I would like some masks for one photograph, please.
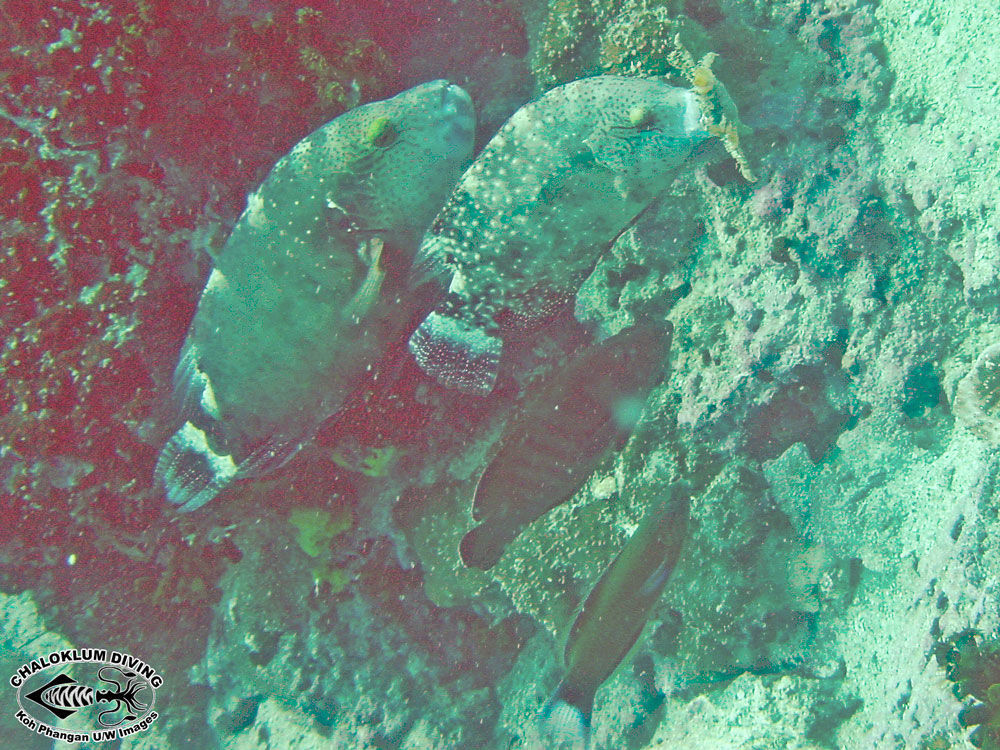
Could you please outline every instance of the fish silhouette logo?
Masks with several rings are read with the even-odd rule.
[[[137,677],[136,672],[124,671],[114,666],[105,666],[98,671],[100,681],[114,685],[114,689],[96,690],[90,686],[79,683],[64,673],[60,673],[46,684],[24,696],[60,719],[67,718],[82,708],[104,702],[115,703],[113,707],[99,712],[98,721],[102,727],[112,727],[137,719],[137,714],[147,708],[147,704],[138,700],[137,695],[149,689]],[[111,677],[115,672],[121,675],[121,682]],[[121,715],[116,721],[112,719],[115,714]]]
[[[25,728],[45,737],[68,742],[106,741],[120,739],[148,729],[158,716],[153,707],[156,689],[162,685],[162,677],[140,659],[120,652],[103,649],[70,649],[48,653],[23,665],[9,678],[10,685],[16,688],[19,707],[16,717]]]

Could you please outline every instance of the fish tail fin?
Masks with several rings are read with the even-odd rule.
[[[486,395],[492,391],[497,379],[502,343],[501,339],[488,330],[469,324],[462,320],[435,311],[430,313],[414,332],[409,340],[408,347],[422,370],[445,386],[476,395]]]
[[[188,421],[170,437],[161,451],[154,472],[154,478],[164,486],[168,500],[184,512],[195,510],[211,500],[237,476],[237,467],[231,456],[217,453],[211,446],[204,431]]]
[[[173,375],[173,401],[178,414],[184,419],[189,419],[204,409],[203,402],[214,399],[209,378],[200,370],[197,350],[190,342],[186,342],[183,348]]]
[[[549,750],[589,750],[591,742],[591,710],[585,710],[563,698],[564,683],[561,683],[553,697],[546,704],[539,715],[539,731]]]
[[[485,523],[475,527],[465,534],[461,541],[459,549],[461,558],[465,567],[481,569],[485,571],[491,569],[499,560],[502,555],[509,540],[502,529],[494,529]]]

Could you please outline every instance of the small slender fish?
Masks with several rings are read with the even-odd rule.
[[[263,475],[281,466],[312,435],[320,421],[336,412],[390,339],[401,334],[409,316],[401,281],[429,224],[471,157],[475,116],[467,92],[440,79],[417,86],[394,97],[352,109],[306,137],[277,163],[258,190],[249,196],[248,204],[218,256],[194,316],[173,378],[180,426],[162,449],[154,474],[170,500],[185,512],[200,507],[235,479]],[[399,280],[391,284],[386,270],[393,256]]]
[[[650,508],[637,529],[591,591],[571,628],[564,651],[565,674],[554,695],[540,713],[540,728],[543,736],[553,743],[553,750],[566,744],[575,749],[589,747],[591,718],[596,691],[615,671],[636,643],[678,560],[686,535],[690,498],[686,487],[676,487],[669,498]]]
[[[507,544],[528,524],[571,497],[587,479],[608,452],[627,438],[652,387],[661,372],[671,342],[671,324],[644,320],[577,355],[569,364],[539,386],[518,418],[508,425],[500,441],[500,448],[479,479],[473,503],[473,518],[480,523],[466,534],[459,546],[464,565],[487,570],[497,563]]]
[[[658,80],[602,75],[558,86],[514,113],[470,166],[422,240],[415,264],[414,284],[432,281],[448,294],[412,334],[408,345],[421,369],[444,385],[483,396],[491,391],[496,381],[503,342],[495,317],[508,310],[518,320],[531,321],[544,316],[555,299],[571,300],[599,257],[645,208],[683,172],[724,151],[709,123],[698,91],[670,86]]]

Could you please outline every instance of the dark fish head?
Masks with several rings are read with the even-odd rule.
[[[328,140],[329,148],[346,150],[348,168],[370,188],[374,216],[368,218],[377,230],[390,226],[400,235],[386,234],[400,244],[407,246],[416,244],[471,158],[475,127],[475,115],[470,97],[462,88],[443,80],[435,80],[407,90],[390,99],[371,103],[347,112],[334,122]]]
[[[702,112],[697,95],[691,90],[670,86],[660,81],[647,79],[630,79],[608,76],[590,80],[599,81],[601,110],[594,128],[585,141],[595,160],[616,173],[629,176],[640,184],[661,188],[670,182],[681,167],[687,163],[694,148],[703,141],[713,139],[702,124]]]
[[[400,108],[406,111],[405,126],[413,130],[415,135],[424,134],[432,136],[425,145],[439,158],[447,159],[458,158],[462,164],[470,158],[475,127],[475,115],[471,98],[464,89],[443,79],[438,79],[412,88],[389,100],[387,104],[399,102]]]

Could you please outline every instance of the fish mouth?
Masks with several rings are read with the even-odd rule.
[[[444,79],[436,79],[415,87],[411,91],[416,93],[422,103],[426,102],[426,106],[433,108],[436,104],[440,114],[465,118],[474,118],[474,109],[471,97],[463,88]]]
[[[457,116],[465,119],[474,117],[474,110],[471,97],[463,88],[455,84],[447,83],[442,88],[441,100],[440,105],[445,114]]]
[[[475,112],[471,97],[463,88],[455,84],[443,82],[440,104],[440,113],[444,121],[450,123],[452,139],[458,143],[464,143],[473,139],[475,128]]]

